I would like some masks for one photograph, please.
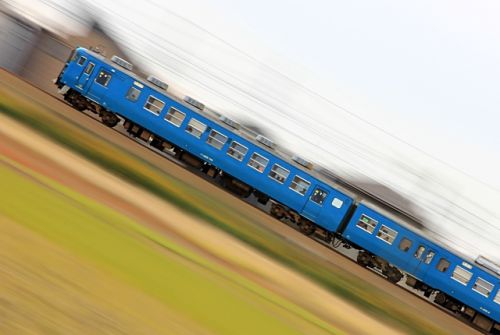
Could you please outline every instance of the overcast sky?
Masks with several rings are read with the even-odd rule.
[[[73,13],[90,13],[124,45],[136,62],[167,81],[174,91],[190,94],[211,107],[242,121],[248,121],[263,126],[272,138],[305,156],[345,175],[370,178],[392,187],[413,199],[424,209],[432,230],[438,232],[445,242],[474,257],[481,253],[500,262],[500,156],[499,116],[500,96],[500,2],[487,0],[377,1],[271,1],[188,0],[176,1],[113,1],[44,1],[8,0],[24,6],[24,10],[44,22],[59,16],[50,26],[68,33],[79,28],[74,21],[67,23],[51,6],[58,3]]]

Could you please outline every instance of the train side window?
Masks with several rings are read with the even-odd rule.
[[[201,138],[202,134],[206,131],[207,127],[208,126],[194,118],[191,118],[186,128],[186,131],[197,138]]]
[[[289,188],[298,193],[302,195],[305,195],[310,186],[310,182],[305,180],[300,177],[296,175],[293,179]]]
[[[227,141],[228,137],[212,129],[207,140],[207,143],[215,148],[220,150],[224,145]]]
[[[227,154],[239,161],[242,161],[247,153],[248,152],[248,148],[239,143],[235,141],[233,141],[228,149]]]
[[[372,234],[376,227],[378,223],[379,222],[375,220],[364,214],[362,214],[356,225],[358,227],[366,231],[371,234]]]
[[[443,258],[441,258],[436,267],[440,272],[446,272],[448,269],[450,265],[450,262],[447,260]]]
[[[95,64],[91,62],[89,62],[89,63],[85,69],[84,72],[85,74],[90,75],[92,73],[95,66]]]
[[[131,87],[127,93],[126,98],[131,101],[133,102],[137,101],[142,91],[134,87]]]
[[[392,245],[394,241],[398,234],[398,232],[384,225],[382,225],[377,233],[377,238],[378,238],[391,245]]]
[[[317,187],[314,191],[310,197],[310,200],[316,203],[321,206],[322,206],[324,201],[326,198],[328,194],[328,192],[324,190],[319,187]]]
[[[490,295],[493,289],[494,285],[480,277],[479,276],[474,284],[472,289],[482,295],[488,298]]]
[[[431,250],[430,250],[425,257],[424,263],[426,264],[430,264],[432,261],[435,255],[435,252]]]
[[[165,105],[166,104],[162,101],[151,95],[150,95],[147,100],[144,106],[145,109],[151,112],[156,115],[159,115],[161,112]]]
[[[87,59],[86,57],[82,56],[81,55],[77,62],[78,65],[83,66],[83,63],[84,65]]]
[[[452,276],[453,279],[459,282],[464,285],[467,285],[472,277],[472,272],[466,270],[458,265],[457,265],[454,270]]]
[[[290,173],[291,172],[278,164],[274,164],[270,172],[269,173],[269,177],[282,184],[285,182],[288,177]]]
[[[496,297],[495,295],[494,301],[495,303],[500,304],[500,288],[497,292]]]
[[[248,166],[249,166],[258,171],[261,173],[264,171],[269,161],[268,159],[256,153],[253,153],[249,161]]]
[[[425,251],[426,248],[422,245],[419,245],[419,246],[416,251],[415,250],[414,257],[417,259],[421,259],[422,256]]]
[[[181,112],[173,107],[171,107],[166,114],[164,119],[169,122],[173,124],[178,127],[182,124],[185,118],[185,113]]]
[[[407,238],[403,238],[400,243],[399,245],[399,249],[405,252],[406,252],[410,249],[412,245],[412,241]]]
[[[111,74],[108,72],[104,70],[101,70],[95,80],[95,82],[105,87],[107,87],[109,83],[111,78]]]

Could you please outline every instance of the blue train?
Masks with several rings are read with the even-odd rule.
[[[288,220],[298,225],[303,234],[312,234],[332,244],[335,240],[358,250],[358,264],[378,270],[395,284],[406,277],[406,284],[422,292],[436,303],[464,317],[477,327],[490,334],[500,334],[500,267],[483,258],[471,260],[447,249],[415,228],[415,219],[390,207],[387,203],[358,192],[315,171],[311,163],[276,146],[272,141],[209,109],[199,102],[189,97],[181,99],[168,93],[166,84],[153,76],[144,79],[133,73],[132,64],[116,56],[108,60],[99,52],[76,47],[55,82],[65,100],[79,110],[89,110],[98,114],[106,126],[113,127],[123,120],[123,125],[130,134],[163,151],[171,151],[181,160],[218,180],[233,192],[245,198],[253,194],[262,205],[271,202],[270,211],[275,218]]]

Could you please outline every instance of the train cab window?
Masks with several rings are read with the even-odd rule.
[[[90,75],[92,73],[95,66],[95,64],[91,62],[89,62],[89,63],[85,69],[84,72],[85,74]]]
[[[430,250],[425,257],[424,263],[426,264],[430,264],[432,261],[435,255],[435,252],[431,250]]]
[[[253,153],[249,161],[248,166],[249,166],[258,171],[261,173],[264,171],[269,161],[268,159],[256,153]]]
[[[207,140],[207,143],[215,148],[220,150],[224,145],[227,141],[228,137],[212,129]]]
[[[82,56],[81,55],[77,62],[78,65],[83,66],[83,63],[84,65],[87,59],[86,57]]]
[[[324,201],[326,198],[328,194],[328,192],[324,190],[319,187],[317,187],[311,195],[310,198],[310,200],[316,203],[321,206],[322,206]]]
[[[111,74],[108,72],[104,70],[101,70],[95,80],[95,82],[105,87],[107,87],[111,78]]]
[[[201,138],[202,134],[206,131],[207,127],[205,124],[193,118],[191,118],[186,128],[186,131],[197,138]]]
[[[500,304],[500,288],[497,292],[496,297],[495,295],[494,301],[495,303]]]
[[[377,238],[378,238],[391,245],[392,245],[398,234],[398,232],[384,225],[382,225],[377,233]]]
[[[300,177],[296,175],[293,179],[289,188],[298,193],[302,195],[305,195],[310,186],[310,182],[305,180]]]
[[[356,225],[358,227],[366,231],[371,234],[372,234],[376,227],[378,223],[379,222],[371,218],[364,214],[362,214]]]
[[[410,249],[412,245],[412,241],[407,238],[402,238],[402,239],[399,245],[399,249],[405,252],[406,252]]]
[[[485,280],[480,277],[479,276],[474,284],[472,289],[482,295],[488,298],[492,292],[494,285]]]
[[[284,168],[278,164],[274,164],[270,172],[269,173],[269,177],[273,179],[279,183],[283,184],[288,177],[290,173],[290,171]]]
[[[421,258],[424,253],[426,248],[422,245],[419,245],[419,246],[415,252],[414,255],[415,258],[420,259],[421,259]]]
[[[457,265],[454,270],[452,276],[452,278],[464,285],[467,285],[472,277],[472,272],[466,270],[458,265]]]
[[[227,154],[232,157],[239,161],[242,161],[248,151],[248,148],[235,141],[233,141],[228,149]]]
[[[151,95],[150,95],[147,100],[144,106],[145,109],[156,115],[160,114],[165,104],[164,102]]]
[[[135,87],[131,87],[127,93],[126,98],[129,100],[133,102],[137,101],[142,91]]]
[[[171,107],[166,114],[164,119],[169,122],[173,124],[178,127],[181,125],[185,118],[185,113],[181,112],[173,107]]]
[[[440,272],[446,272],[448,269],[450,265],[450,262],[447,260],[443,258],[441,258],[436,267]]]

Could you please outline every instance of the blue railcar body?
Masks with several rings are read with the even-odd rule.
[[[218,168],[278,202],[331,233],[342,237],[350,243],[383,259],[439,292],[443,292],[495,321],[500,324],[500,284],[498,274],[490,272],[455,254],[404,223],[404,219],[390,215],[376,206],[363,202],[355,203],[354,196],[332,182],[326,181],[314,173],[283,157],[280,153],[261,144],[204,112],[193,107],[176,97],[138,77],[134,73],[108,61],[103,56],[82,48],[77,48],[58,78],[58,83],[68,87],[107,110],[135,123],[152,133],[159,136],[203,161]],[[303,189],[291,187],[298,184],[309,185]],[[280,168],[281,178],[276,177],[276,165]],[[255,164],[255,155],[259,156],[261,164]],[[200,133],[194,133],[192,128],[198,129]],[[240,150],[237,156],[234,150]]]
[[[500,286],[499,277],[479,267],[459,256],[451,252],[444,247],[416,232],[399,219],[390,218],[366,204],[359,204],[357,207],[343,233],[344,237],[352,243],[358,245],[384,259],[431,287],[449,295],[493,319],[498,321],[500,317],[500,294],[498,290]]]
[[[67,67],[59,80],[63,84],[77,91],[109,110],[127,119],[139,124],[153,133],[157,134],[199,158],[219,168],[263,193],[280,202],[317,224],[332,232],[337,230],[353,203],[353,199],[339,190],[321,181],[292,163],[286,161],[273,152],[240,135],[180,100],[144,82],[128,71],[112,65],[102,57],[82,48],[77,48],[74,60]],[[247,152],[241,161],[227,154],[233,140],[247,148]],[[204,124],[206,128],[199,138],[186,131],[188,123],[193,118]],[[270,177],[271,168],[276,164],[289,171],[287,178],[282,182]],[[207,144],[212,129],[227,138],[221,148]],[[296,175],[310,184],[304,194],[294,191],[290,186]],[[152,112],[145,108],[150,95],[159,100],[163,105],[158,114]],[[248,165],[254,153],[266,159],[267,163],[262,171]],[[172,107],[181,113],[183,118],[178,124],[168,121],[166,117]],[[311,196],[319,187],[327,195],[320,203],[311,201]],[[106,86],[99,84],[96,80],[104,70],[111,77]],[[126,98],[129,90],[134,87],[141,92],[134,102]],[[94,64],[92,73],[85,73],[89,63]]]

